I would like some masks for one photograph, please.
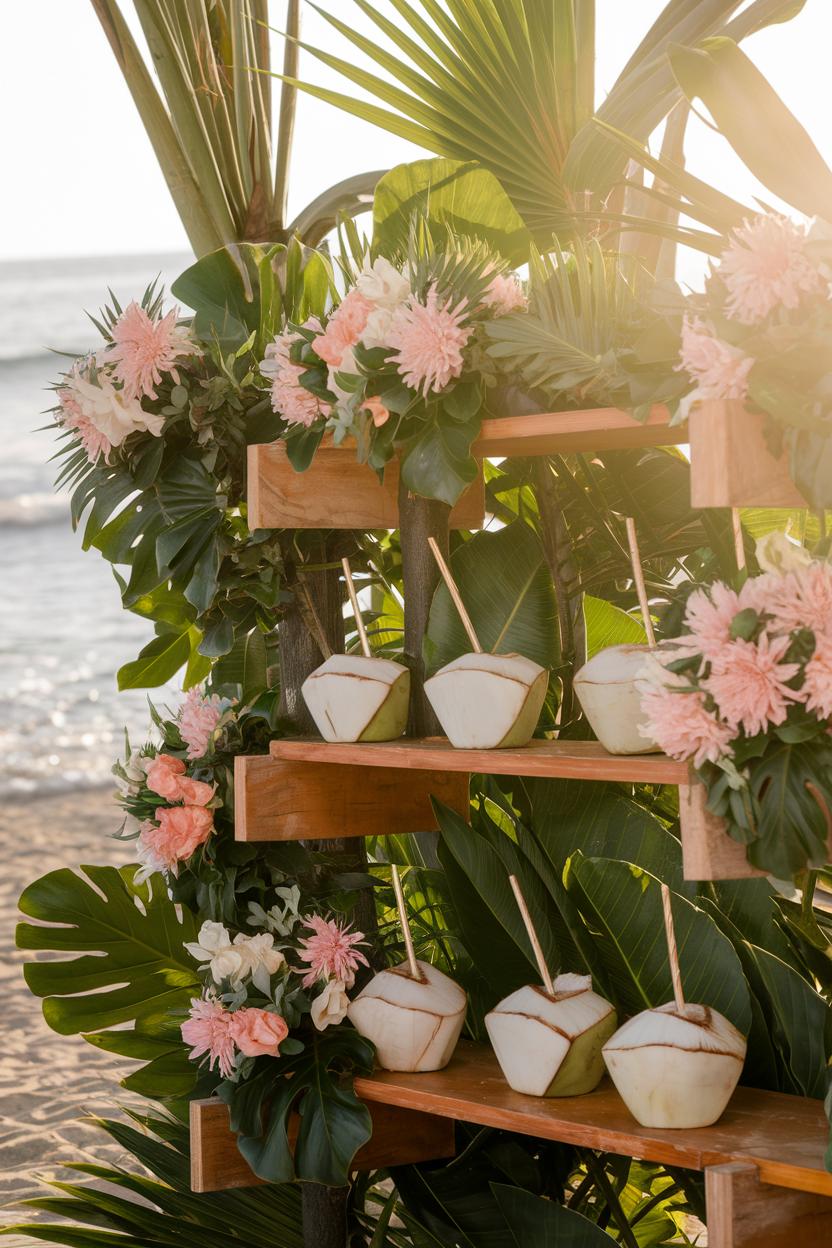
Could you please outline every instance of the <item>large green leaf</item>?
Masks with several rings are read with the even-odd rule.
[[[493,1183],[492,1191],[517,1248],[547,1247],[558,1248],[610,1248],[610,1236],[584,1216],[549,1199],[535,1195],[516,1186]]]
[[[832,1012],[828,1003],[802,975],[766,949],[749,945],[748,950],[753,959],[766,992],[763,1005],[773,1041],[792,1077],[795,1091],[805,1096],[824,1097],[826,1082],[826,1067],[832,1048]]]
[[[625,1014],[634,1014],[647,1007],[661,1005],[674,997],[663,927],[660,881],[645,871],[628,863],[598,858],[585,858],[578,850],[568,864],[567,886],[598,941],[600,952],[614,985],[617,1003]],[[730,942],[707,914],[674,892],[672,904],[681,972],[687,1000],[712,1007],[727,1017],[746,1036],[752,1023],[748,987],[737,955]]]
[[[805,214],[832,218],[832,172],[805,130],[783,103],[763,75],[730,38],[706,38],[699,47],[670,46],[669,57],[673,72],[689,100],[702,99],[718,128],[750,170],[770,191]]]
[[[647,640],[644,627],[640,620],[605,600],[585,594],[583,598],[583,609],[586,643],[586,656],[588,660],[602,650],[614,645],[646,644]]]
[[[181,633],[166,630],[142,648],[138,658],[125,664],[117,671],[118,690],[158,687],[174,677],[190,658],[192,647],[191,631],[187,630]]]
[[[403,482],[411,492],[422,497],[438,499],[452,506],[476,477],[478,469],[476,461],[470,453],[471,444],[479,433],[481,422],[479,410],[471,419],[463,421],[455,420],[440,410],[437,414],[431,414],[419,432],[401,447],[401,476]]]
[[[539,540],[528,525],[519,521],[495,532],[482,531],[458,547],[451,558],[452,571],[483,648],[499,653],[519,653],[548,668],[557,663],[557,630],[554,592]],[[446,586],[439,585],[431,607],[425,644],[426,659],[430,671],[434,671],[471,648]]]
[[[168,1010],[185,1006],[200,986],[195,966],[182,943],[196,939],[196,918],[184,907],[179,914],[157,878],[153,891],[132,886],[136,867],[82,866],[80,874],[68,869],[54,870],[26,887],[19,900],[20,911],[37,923],[20,923],[15,934],[18,948],[79,956],[27,963],[23,969],[30,991],[44,999],[43,1010],[47,1023],[59,1033],[97,1032],[124,1023],[157,1018]]]
[[[518,212],[494,175],[474,163],[442,159],[426,159],[399,165],[383,176],[376,186],[373,204],[374,244],[384,255],[406,249],[411,219],[415,214],[427,221],[429,227],[439,227],[435,235],[440,244],[447,241],[447,232],[486,243],[495,251],[513,263],[524,263],[528,256],[531,238]]]

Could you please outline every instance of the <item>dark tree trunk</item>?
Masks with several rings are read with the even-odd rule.
[[[305,574],[290,533],[285,533],[282,545],[285,581],[295,596],[279,627],[281,694],[280,711],[282,719],[299,733],[315,732],[315,727],[301,694],[302,683],[323,660],[322,643],[318,636],[319,627],[331,652],[342,652],[344,647],[343,595],[339,564],[343,539],[337,534],[319,537],[319,549],[312,548],[311,562],[336,566]],[[312,1183],[302,1183],[303,1232],[305,1248],[345,1248],[347,1241],[347,1217],[350,1187],[334,1188]],[[305,842],[306,848],[326,859],[329,869],[363,873],[367,870],[366,852],[362,838],[335,838]],[[355,912],[355,925],[371,937],[376,930],[375,904],[371,889],[361,889]],[[313,534],[305,534],[307,545],[312,544]]]
[[[399,518],[403,567],[404,611],[404,651],[411,669],[412,693],[408,734],[412,736],[427,736],[441,733],[441,728],[424,694],[425,671],[422,656],[422,643],[426,631],[431,601],[439,578],[439,573],[428,545],[428,536],[434,536],[443,555],[447,558],[450,508],[440,501],[426,499],[411,494],[400,481],[399,490]]]
[[[573,678],[576,668],[583,660],[585,649],[582,620],[579,575],[571,540],[559,499],[557,478],[548,460],[542,457],[535,462],[535,481],[544,553],[554,586],[560,637],[560,660],[563,670],[560,724],[570,723],[574,711]]]

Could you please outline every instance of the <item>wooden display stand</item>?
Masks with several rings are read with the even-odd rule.
[[[461,1042],[448,1068],[435,1073],[407,1074],[380,1071],[355,1080],[355,1091],[369,1106],[380,1131],[356,1158],[357,1170],[401,1164],[406,1160],[427,1160],[432,1144],[437,1147],[433,1160],[453,1156],[453,1138],[446,1128],[457,1120],[705,1173],[709,1248],[795,1248],[819,1248],[832,1242],[832,1177],[823,1166],[828,1126],[821,1101],[739,1087],[721,1119],[712,1127],[681,1131],[639,1127],[608,1079],[589,1095],[564,1098],[535,1098],[512,1091],[505,1082],[494,1054],[485,1046]],[[194,1191],[259,1184],[239,1154],[224,1104],[200,1100],[192,1105],[192,1170]],[[381,1108],[394,1116],[376,1119]]]
[[[742,507],[805,508],[809,505],[790,477],[787,454],[775,458],[769,449],[763,432],[764,418],[747,410],[740,401],[710,401],[693,408],[689,420],[689,436],[691,452],[691,503],[694,508],[725,507]]]

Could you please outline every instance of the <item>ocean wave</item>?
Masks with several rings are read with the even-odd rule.
[[[33,528],[66,523],[68,516],[68,501],[66,496],[49,493],[28,493],[0,500],[0,528]]]

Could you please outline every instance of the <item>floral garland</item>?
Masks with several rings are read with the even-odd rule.
[[[827,861],[832,797],[832,563],[814,558],[779,532],[758,543],[758,560],[764,572],[747,580],[738,590],[722,582],[693,591],[686,604],[685,631],[650,657],[641,684],[644,733],[675,759],[691,760],[709,789],[709,808],[726,819],[730,834],[747,845],[750,862],[784,880]]]
[[[745,222],[735,230],[717,265],[712,265],[703,296],[691,297],[683,324],[679,369],[687,373],[696,386],[683,408],[698,400],[740,400],[769,417],[767,435],[778,454],[784,443],[790,451],[792,476],[809,502],[816,507],[832,506],[832,403],[830,399],[830,347],[832,343],[832,236],[827,224],[818,220],[808,227],[775,213],[765,213]]]
[[[500,271],[496,260],[482,246],[397,259],[366,256],[358,273],[348,271],[349,289],[327,317],[313,318],[277,336],[267,347],[259,369],[270,383],[272,409],[287,422],[287,439],[297,467],[305,467],[325,431],[332,431],[336,444],[354,436],[361,457],[380,470],[399,448],[405,482],[418,493],[453,503],[477,472],[469,447],[479,428],[486,389],[496,371],[484,348],[483,327],[492,320],[527,307],[527,298],[517,278]]]

